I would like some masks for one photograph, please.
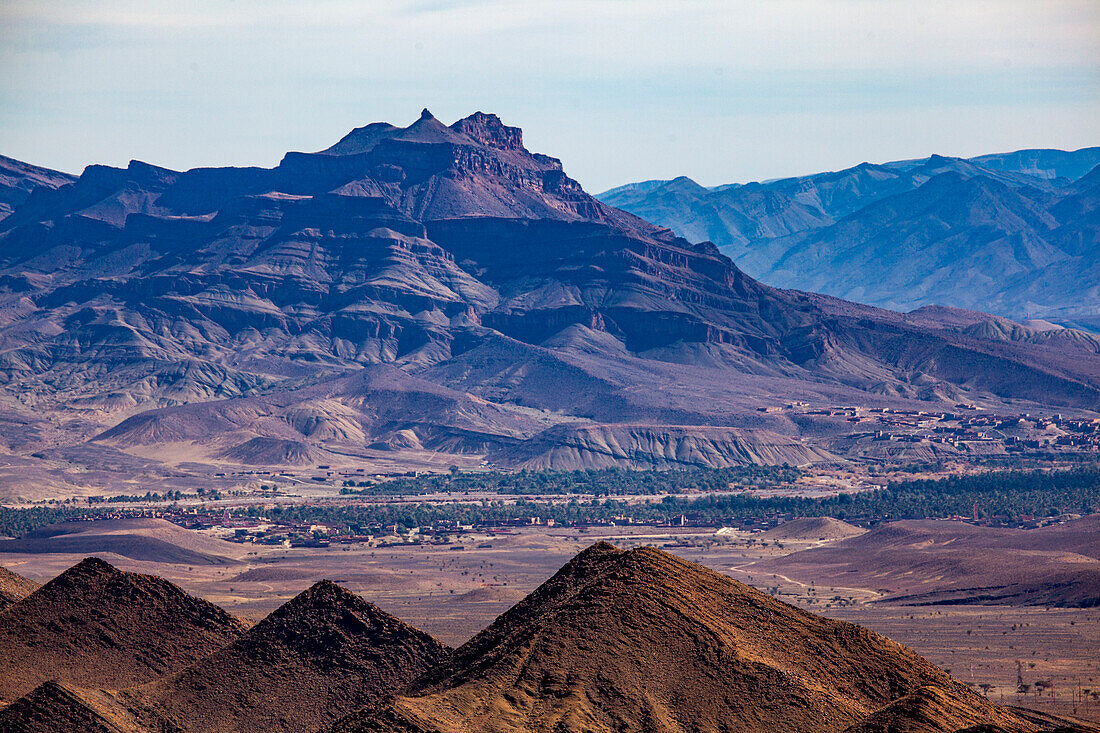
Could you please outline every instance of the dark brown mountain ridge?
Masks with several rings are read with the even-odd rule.
[[[62,666],[52,669],[68,679],[44,681],[0,711],[0,730],[36,733],[65,729],[74,733],[148,733],[152,731],[235,731],[302,730],[415,732],[600,731],[906,731],[934,733],[975,729],[1021,733],[1096,729],[1031,711],[998,707],[904,647],[859,626],[815,616],[701,566],[647,546],[624,552],[602,541],[581,552],[552,577],[459,649],[453,651],[329,581],[320,581],[211,654],[145,684],[114,691],[90,680],[78,685]],[[94,586],[117,574],[139,586],[156,584],[89,559],[43,587],[70,584],[90,575]],[[164,618],[153,613],[134,622],[132,633],[146,644]],[[72,667],[96,667],[116,651],[90,645]],[[101,594],[87,596],[89,616],[118,605]]]
[[[119,705],[111,692],[82,688],[54,680],[50,680],[41,684],[32,691],[0,710],[0,729],[10,733],[53,733],[57,731],[66,731],[70,733],[145,733],[139,723],[123,708]]]
[[[246,631],[234,621],[234,632],[214,641],[202,626],[188,630],[195,638],[187,639],[178,620],[183,615],[231,618],[217,607],[187,596],[163,579],[120,572],[91,557],[44,586],[55,606],[45,634],[27,623],[43,598],[0,618],[6,637],[23,633],[24,654],[2,653],[0,670],[10,686],[21,681],[20,690],[44,677],[49,678],[0,711],[0,731],[103,731],[135,733],[150,731],[310,731],[394,692],[447,658],[451,649],[329,581],[317,582]],[[181,645],[206,651],[190,655],[193,663],[180,669]],[[81,591],[81,610],[71,609],[70,594]],[[104,618],[113,613],[118,618],[90,625],[83,618]],[[64,656],[67,648],[80,648],[80,656]],[[160,669],[149,675],[150,662],[159,663]],[[158,593],[158,600],[146,601],[148,593]],[[124,638],[116,630],[125,626],[129,634]],[[129,606],[145,611],[131,614]]]
[[[1049,728],[992,704],[906,648],[857,626],[812,615],[707,569],[652,548],[622,551],[600,542],[577,556],[554,576],[458,650],[448,662],[415,684],[411,691],[342,720],[331,730],[455,733],[522,731],[816,731],[873,730],[954,731],[976,723],[995,724],[1005,730],[1035,731]],[[935,706],[904,702],[912,696],[936,701]],[[874,723],[886,716],[893,722],[885,728]]]
[[[13,603],[25,597],[41,586],[33,581],[0,566],[0,611],[2,611]]]
[[[0,612],[0,700],[12,701],[49,679],[86,687],[120,688],[143,683],[186,666],[224,646],[245,631],[242,623],[215,605],[191,596],[160,577],[120,571],[98,558],[88,558]]]
[[[397,690],[447,658],[450,650],[423,632],[413,628],[330,581],[320,581],[280,607],[230,645],[186,669],[141,687],[119,693],[119,699],[151,728],[168,726],[187,731],[290,731],[314,730]]]

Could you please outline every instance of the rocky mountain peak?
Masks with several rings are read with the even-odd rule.
[[[239,649],[251,658],[267,658],[289,654],[299,658],[325,659],[325,663],[346,667],[357,667],[364,655],[376,654],[385,648],[400,656],[403,650],[416,650],[416,654],[443,655],[447,648],[427,635],[380,609],[359,596],[328,580],[322,580],[296,596],[271,614],[238,641]]]
[[[90,556],[5,610],[5,625],[0,631],[0,657],[6,661],[5,675],[0,675],[0,699],[16,699],[46,680],[55,679],[83,686],[115,689],[144,682],[182,668],[223,647],[242,633],[243,625],[219,607],[188,594],[164,578],[121,571],[101,559]]]
[[[37,189],[52,190],[72,182],[75,176],[32,165],[0,155],[0,219],[5,218],[17,206],[24,203]]]
[[[1097,402],[1095,351],[1073,360],[1043,343],[1006,349],[950,333],[909,328],[904,316],[772,289],[750,278],[710,244],[696,244],[589,196],[552,158],[524,150],[520,131],[481,111],[447,126],[427,113],[405,128],[383,123],[358,128],[325,152],[289,152],[277,168],[206,168],[176,173],[136,163],[125,169],[92,166],[76,184],[39,190],[0,223],[0,282],[18,293],[20,305],[1,329],[0,390],[34,409],[66,411],[75,400],[102,410],[103,429],[91,449],[125,451],[190,438],[211,458],[253,464],[320,463],[329,448],[353,455],[370,445],[482,454],[498,466],[595,467],[622,465],[804,463],[827,459],[827,453],[795,444],[799,427],[785,421],[761,423],[752,411],[762,394],[802,394],[812,382],[814,399],[860,403],[886,378],[890,399],[955,400],[954,390],[974,393],[975,400],[1009,398],[1091,409]],[[806,191],[803,179],[715,192],[679,178],[669,189],[638,187],[661,197],[660,208],[737,198],[760,236],[842,225],[832,215],[867,195],[848,172]],[[959,225],[923,215],[938,184],[879,199],[892,205],[843,221],[844,231],[866,239],[875,264],[903,257],[910,230],[882,224],[910,218],[943,251],[954,252]],[[977,211],[1005,233],[1050,231],[1035,215],[1002,220],[1000,205]],[[408,390],[343,376],[383,364],[408,377]],[[730,374],[781,380],[714,392],[714,369]],[[696,217],[701,241],[720,245],[718,213]],[[975,368],[965,380],[942,357],[962,348]],[[473,405],[453,412],[410,395],[439,395],[445,387],[447,403]],[[519,361],[529,376],[519,383],[507,373]],[[1080,252],[1092,245],[1084,230],[1074,240]],[[284,415],[288,433],[261,415]],[[873,283],[851,267],[864,294]],[[974,219],[943,208],[972,230]],[[1001,382],[1007,363],[1017,377]]]
[[[153,711],[153,729],[170,720],[177,728],[201,733],[230,730],[246,732],[316,730],[334,719],[403,689],[409,682],[447,659],[451,649],[329,580],[321,580],[282,605],[235,642],[177,674],[150,685],[137,692],[144,708]]]
[[[54,600],[64,603],[74,600],[76,596],[83,592],[92,592],[114,596],[129,596],[131,592],[130,586],[139,587],[143,585],[141,581],[144,576],[129,577],[109,563],[97,557],[87,557],[58,576],[41,588],[40,592]]]
[[[65,572],[62,577],[76,578],[81,577],[116,576],[121,575],[121,572],[111,564],[97,557],[87,557]]]
[[[583,551],[549,580],[460,649],[442,671],[421,679],[411,690],[336,725],[335,731],[549,731],[545,721],[583,720],[587,730],[723,730],[732,727],[745,731],[842,731],[880,709],[925,687],[934,686],[959,709],[985,709],[989,703],[911,651],[861,627],[812,615],[701,566],[648,546],[624,551],[602,542]],[[1010,712],[998,722],[1019,723]]]
[[[40,586],[36,583],[3,567],[0,567],[0,611],[28,595]]]
[[[415,122],[393,135],[393,140],[398,141],[426,143],[441,143],[455,145],[469,144],[471,141],[447,126],[432,115],[426,108]]]
[[[284,622],[293,619],[303,619],[313,623],[319,620],[314,614],[319,611],[329,614],[339,612],[343,609],[348,609],[368,617],[389,617],[386,613],[356,594],[346,590],[329,579],[319,581],[293,598],[272,614],[271,618]]]
[[[521,128],[505,126],[496,114],[487,114],[479,111],[454,123],[451,128],[464,134],[485,146],[498,149],[520,151],[524,150]]]

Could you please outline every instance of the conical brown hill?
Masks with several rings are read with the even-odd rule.
[[[150,733],[142,727],[120,706],[110,693],[96,690],[87,690],[55,681],[47,681],[6,707],[0,709],[0,731],[7,733],[105,733]]]
[[[966,701],[978,695],[908,649],[859,626],[815,616],[701,566],[649,547],[624,552],[601,542],[582,552],[537,590],[456,651],[451,662],[418,684],[415,691],[340,721],[333,730],[462,733],[645,731],[668,733],[699,731],[752,733],[778,731],[824,733],[842,731],[893,701],[932,684]]]
[[[792,520],[764,532],[762,536],[768,539],[798,541],[837,540],[864,534],[866,530],[843,521],[830,517],[805,517]]]
[[[41,586],[36,583],[1,566],[0,567],[0,611],[28,595]]]
[[[411,680],[447,659],[451,649],[330,581],[321,581],[277,609],[232,644],[181,672],[120,695],[128,704],[159,728],[174,726],[185,731],[251,732],[312,731],[381,698],[402,690]]]
[[[159,577],[119,571],[101,559],[87,558],[0,613],[0,701],[13,701],[51,678],[87,688],[115,689],[141,684],[187,666],[236,639],[244,630],[242,623],[215,605],[189,595],[171,583]]]

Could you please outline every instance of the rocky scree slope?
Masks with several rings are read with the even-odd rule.
[[[862,628],[806,613],[703,567],[650,548],[622,551],[600,542],[577,556],[553,577],[456,652],[450,661],[417,683],[410,692],[346,718],[333,731],[422,731],[471,733],[475,731],[775,731],[841,731],[922,690],[952,698],[955,714],[1021,731],[1040,729],[1009,711],[997,708],[906,648]]]
[[[284,604],[230,645],[186,669],[152,683],[120,694],[120,699],[151,728],[167,726],[189,731],[313,731],[400,689],[447,658],[451,649],[330,581],[321,581]]]
[[[158,576],[122,572],[98,558],[88,558],[0,612],[0,701],[13,701],[49,679],[80,686],[117,689],[143,683],[187,666],[228,644],[245,630],[242,623],[211,603],[191,596]]]

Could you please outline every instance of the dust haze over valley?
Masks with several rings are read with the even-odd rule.
[[[1082,122],[1091,64],[1082,29],[1098,16],[1074,5],[1044,9],[602,2],[486,8],[482,2],[147,9],[1,7],[0,57],[13,63],[3,90],[5,154],[47,150],[41,160],[0,157],[0,732],[604,732],[1038,733],[1100,730],[1100,151]],[[830,172],[705,188],[686,177],[628,183],[594,196],[572,174],[589,181],[653,165],[652,174],[719,166],[756,153],[752,135],[773,135],[776,173],[789,173],[796,152],[837,131],[835,150],[805,156],[807,171],[846,154],[861,134],[867,156],[913,150],[905,159]],[[111,140],[147,113],[146,128],[170,108],[191,127],[153,145],[140,133],[132,148],[151,162],[48,168],[71,156],[76,119],[101,160],[118,162]],[[355,127],[321,142],[349,96],[333,91],[358,79],[375,98],[356,112]],[[163,167],[205,144],[200,160],[268,160],[249,166]],[[269,117],[245,131],[233,121],[259,92]],[[298,150],[283,152],[303,120],[320,114]],[[859,107],[894,124],[845,124]],[[905,116],[932,129],[952,110],[952,128],[919,135]],[[65,118],[42,107],[68,100],[83,111]],[[371,123],[361,109],[408,118]],[[1029,24],[1026,59],[1014,24]]]

